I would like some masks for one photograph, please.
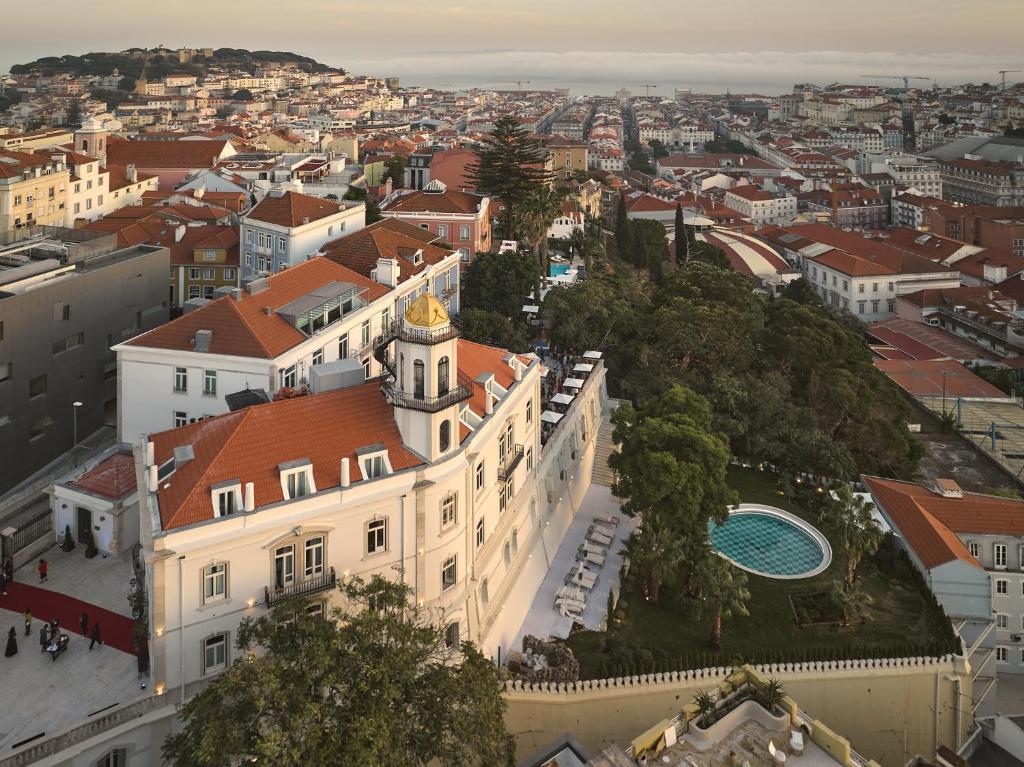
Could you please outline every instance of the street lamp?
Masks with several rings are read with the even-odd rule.
[[[82,407],[83,403],[80,401],[76,401],[72,403],[73,405],[73,445],[72,450],[74,461],[74,465],[77,466],[77,448],[78,444],[77,435],[77,417],[78,409]]]

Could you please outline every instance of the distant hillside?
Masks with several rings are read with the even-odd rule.
[[[304,71],[314,73],[337,71],[343,73],[342,69],[328,66],[308,57],[285,51],[249,51],[244,49],[222,48],[214,50],[211,58],[195,54],[188,63],[180,63],[176,52],[170,51],[159,52],[135,48],[123,52],[111,53],[91,53],[80,56],[71,55],[44,57],[32,62],[11,66],[11,75],[35,73],[47,75],[65,74],[108,76],[116,69],[122,77],[158,79],[172,73],[191,74],[202,77],[210,67],[225,66],[244,71],[255,71],[269,64],[292,64]]]

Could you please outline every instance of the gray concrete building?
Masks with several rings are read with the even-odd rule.
[[[143,245],[118,249],[115,235],[39,226],[0,242],[0,493],[8,490],[73,447],[76,433],[79,440],[116,420],[117,367],[112,345],[168,321],[167,284],[170,255],[166,248]]]

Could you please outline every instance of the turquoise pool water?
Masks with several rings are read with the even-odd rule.
[[[788,578],[808,576],[823,568],[828,563],[826,550],[812,535],[794,523],[784,518],[757,511],[736,511],[721,525],[709,523],[709,532],[713,548],[741,567],[758,574]]]
[[[550,277],[554,277],[562,275],[566,273],[570,268],[570,264],[565,264],[552,263],[550,266]]]

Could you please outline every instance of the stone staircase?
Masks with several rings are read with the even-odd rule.
[[[603,420],[598,431],[595,448],[595,456],[592,474],[592,483],[611,487],[614,481],[614,474],[608,465],[608,457],[617,450],[612,438],[613,426],[609,420]]]

